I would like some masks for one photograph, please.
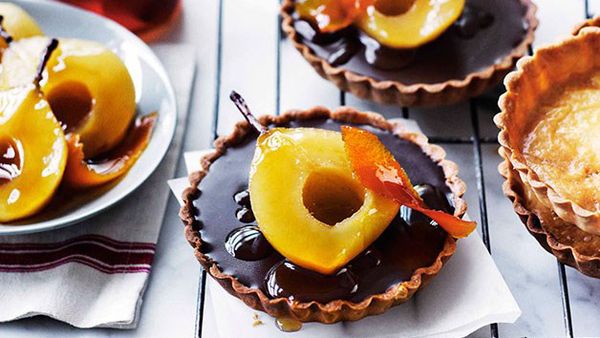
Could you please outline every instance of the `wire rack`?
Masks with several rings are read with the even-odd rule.
[[[480,215],[479,221],[482,239],[488,251],[492,254],[488,218],[488,212],[486,196],[486,187],[483,166],[482,145],[489,144],[497,144],[497,137],[482,137],[480,133],[479,112],[483,106],[497,105],[498,95],[473,98],[469,102],[469,106],[471,125],[471,137],[465,137],[441,136],[427,135],[431,143],[443,145],[448,144],[472,145],[473,160],[477,182],[478,204]],[[218,20],[216,54],[216,73],[214,81],[216,97],[214,103],[213,112],[211,142],[219,137],[218,131],[220,112],[221,110],[219,96],[221,92],[221,85],[223,42],[223,4],[225,0],[219,0],[218,9]],[[567,277],[564,265],[557,261],[558,274],[562,304],[562,313],[564,324],[564,332],[566,337],[573,337],[573,327]],[[281,89],[281,42],[284,37],[281,30],[281,19],[278,15],[276,31],[276,77],[275,114],[280,115]],[[205,304],[206,271],[202,270],[198,287],[197,313],[195,331],[197,336],[202,338],[203,316]],[[582,18],[590,18],[594,15],[590,12],[590,0],[584,0],[584,12]],[[490,324],[490,337],[495,338],[500,337],[497,324]],[[344,106],[346,102],[346,92],[339,91],[339,105]],[[402,118],[410,118],[411,110],[407,107],[402,107]],[[534,53],[530,47],[529,54]]]

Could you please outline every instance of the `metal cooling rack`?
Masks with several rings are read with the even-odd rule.
[[[490,106],[490,104],[495,106],[499,98],[495,93],[492,97],[488,95],[472,99],[469,103],[471,126],[471,137],[461,137],[428,135],[430,142],[441,145],[450,144],[471,145],[473,161],[477,180],[478,205],[480,214],[479,224],[483,241],[490,253],[492,252],[490,237],[488,217],[488,208],[486,198],[486,188],[483,165],[482,145],[491,144],[497,144],[497,139],[493,137],[482,137],[480,131],[479,115],[483,105]],[[223,65],[223,22],[224,0],[219,0],[218,8],[216,56],[216,74],[214,80],[216,97],[214,102],[211,141],[219,136],[218,131],[221,108],[220,103],[222,69]],[[566,337],[573,337],[573,325],[569,295],[568,281],[564,265],[557,261],[557,265],[564,326],[564,333]],[[277,27],[272,27],[277,30],[275,45],[276,43],[276,78],[275,113],[280,114],[281,92],[281,49],[282,39],[286,39],[281,30],[281,17],[277,18]],[[203,314],[205,302],[206,272],[202,270],[199,285],[197,308],[196,333],[198,337],[204,338],[202,334]],[[581,16],[581,20],[592,17],[590,6],[590,0],[584,0],[584,11]],[[500,337],[497,324],[490,324],[490,337],[495,338]],[[339,105],[346,105],[346,92],[339,91]],[[410,118],[412,109],[402,107],[402,117]]]

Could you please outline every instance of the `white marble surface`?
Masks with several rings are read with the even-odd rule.
[[[565,332],[556,260],[542,249],[523,227],[500,189],[502,181],[496,169],[499,160],[495,146],[483,146],[484,175],[486,184],[492,255],[523,311],[521,318],[513,325],[500,325],[500,337],[564,336]],[[172,198],[165,218],[150,287],[146,296],[139,329],[129,331],[101,330],[77,330],[48,319],[32,319],[0,326],[0,337],[86,336],[193,337],[196,333],[196,309],[200,270],[183,238],[177,211],[177,202]],[[234,88],[244,94],[257,113],[273,113],[276,108],[276,43],[277,9],[276,0],[224,0],[222,79],[219,101],[221,112],[218,131],[227,132],[238,118],[227,98],[229,91]],[[215,89],[218,0],[184,0],[184,13],[182,23],[163,40],[168,42],[193,44],[197,59],[197,74],[183,151],[206,148],[212,140],[211,129],[215,104]],[[331,84],[319,77],[287,41],[283,41],[281,51],[281,109],[302,108],[318,104],[335,108],[339,103],[339,91]],[[568,287],[570,294],[575,336],[600,336],[600,281],[586,277],[567,267]],[[541,23],[537,33],[536,46],[556,40],[559,35],[568,33],[574,24],[584,19],[584,0],[535,0],[540,8],[538,13]],[[464,104],[444,109],[418,109],[410,114],[429,135],[470,136],[472,131],[468,106]],[[470,206],[469,213],[474,219],[479,220],[476,177],[472,147],[468,145],[446,145],[448,157],[459,164],[462,176],[469,188],[466,198]],[[493,137],[497,134],[491,119],[497,111],[492,94],[487,94],[486,109],[480,112],[480,127],[483,136]],[[393,116],[400,113],[400,108],[373,104],[347,95],[347,104]],[[600,14],[600,0],[588,0],[592,11]],[[486,327],[474,333],[472,337],[489,337],[491,331]],[[180,163],[177,176],[184,175],[184,166]]]

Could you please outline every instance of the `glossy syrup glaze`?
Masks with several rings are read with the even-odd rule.
[[[303,40],[317,55],[335,66],[339,66],[359,74],[370,76],[378,80],[393,80],[407,85],[421,83],[438,83],[453,79],[464,79],[470,74],[480,71],[499,62],[524,40],[528,27],[525,17],[526,7],[518,0],[467,0],[462,15],[450,28],[434,41],[413,50],[398,50],[383,46],[375,40],[353,27],[331,34],[320,34],[309,23],[296,17],[294,25]]]
[[[21,147],[19,142],[16,142],[10,139],[0,139],[0,184],[8,182],[19,176],[22,168],[21,151]]]
[[[345,299],[357,302],[373,294],[385,292],[390,286],[409,279],[417,268],[429,266],[433,263],[443,248],[447,235],[444,231],[420,214],[403,207],[395,219],[374,243],[334,275],[326,276],[297,266],[287,261],[270,246],[254,224],[249,224],[240,219],[238,210],[242,208],[251,209],[247,195],[248,176],[254,152],[257,134],[234,147],[229,148],[225,154],[212,164],[208,174],[199,185],[200,195],[194,203],[198,210],[197,218],[203,243],[203,253],[218,264],[224,273],[234,276],[247,286],[260,289],[270,297],[285,297],[300,301],[316,301],[324,303],[336,299]],[[446,185],[442,169],[436,164],[416,145],[386,132],[367,126],[361,126],[377,135],[405,169],[415,185],[421,185],[419,191],[429,206],[451,212],[452,208],[448,201],[449,189]],[[331,120],[316,119],[302,122],[291,122],[289,127],[312,127],[339,131],[340,124]]]

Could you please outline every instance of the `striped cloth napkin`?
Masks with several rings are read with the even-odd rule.
[[[184,124],[194,72],[194,52],[189,46],[175,45],[164,45],[153,47],[170,75],[177,97],[179,114],[177,131],[169,152],[155,173],[138,189],[130,196],[111,209],[82,223],[51,232],[19,236],[0,237],[0,323],[40,315],[47,316],[81,328],[99,327],[128,328],[136,327],[143,295],[146,288],[156,250],[156,245],[166,208],[169,192],[164,182],[173,176],[180,151]],[[168,56],[178,55],[176,59]]]

